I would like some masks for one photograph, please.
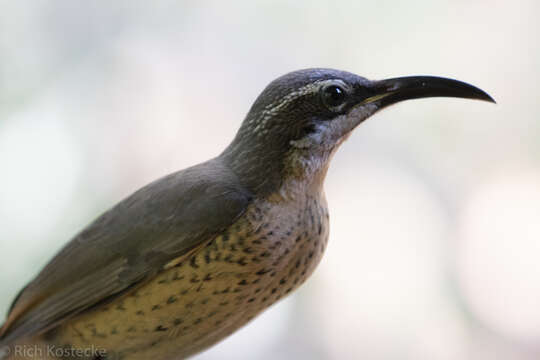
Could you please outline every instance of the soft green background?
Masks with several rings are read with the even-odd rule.
[[[16,293],[74,233],[106,209],[152,179],[217,155],[230,141],[254,98],[272,78],[299,68],[319,66],[348,70],[373,79],[416,74],[440,75],[464,80],[487,90],[499,105],[456,99],[426,99],[402,104],[378,114],[360,127],[338,153],[329,172],[326,187],[331,213],[331,237],[327,252],[316,273],[305,286],[226,341],[198,356],[198,360],[254,359],[487,360],[523,360],[540,358],[540,53],[540,2],[535,0],[361,1],[59,1],[0,1],[0,310],[4,314]]]

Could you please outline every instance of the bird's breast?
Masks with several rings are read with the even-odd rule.
[[[255,200],[235,223],[183,261],[168,269],[134,292],[103,307],[84,314],[61,326],[55,334],[55,343],[84,348],[91,345],[103,349],[124,359],[154,359],[181,358],[203,350],[238,329],[265,309],[297,288],[311,274],[321,258],[328,238],[328,213],[324,196],[310,196],[305,194],[290,201],[277,201],[272,197]]]

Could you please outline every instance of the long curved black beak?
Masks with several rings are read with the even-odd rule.
[[[484,91],[472,85],[460,81],[447,78],[428,76],[409,76],[376,81],[372,82],[370,88],[373,94],[363,101],[364,104],[369,103],[378,103],[380,109],[404,100],[432,97],[450,97],[474,99],[495,103],[494,99]]]

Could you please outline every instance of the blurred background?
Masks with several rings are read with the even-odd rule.
[[[329,67],[347,70],[374,79],[417,74],[439,75],[467,81],[489,92],[499,104],[452,99],[431,99],[406,102],[380,113],[360,126],[334,159],[325,185],[331,216],[331,237],[324,259],[312,278],[295,294],[276,305],[240,331],[194,360],[258,359],[325,359],[421,360],[486,359],[524,360],[540,358],[540,24],[540,2],[533,0],[295,1],[149,1],[0,1],[0,291],[0,312],[4,314],[17,291],[78,231],[106,209],[155,178],[215,156],[230,142],[255,97],[275,77],[303,67]]]

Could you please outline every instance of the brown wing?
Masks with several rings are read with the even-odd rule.
[[[251,194],[241,187],[237,177],[216,158],[210,161],[164,177],[142,188],[101,216],[67,244],[38,275],[35,279],[24,288],[14,301],[7,319],[0,332],[0,345],[7,344],[19,338],[37,334],[58,324],[66,319],[87,309],[102,301],[116,297],[156,274],[166,263],[187,253],[199,245],[204,244],[235,221],[245,210],[251,199]]]

